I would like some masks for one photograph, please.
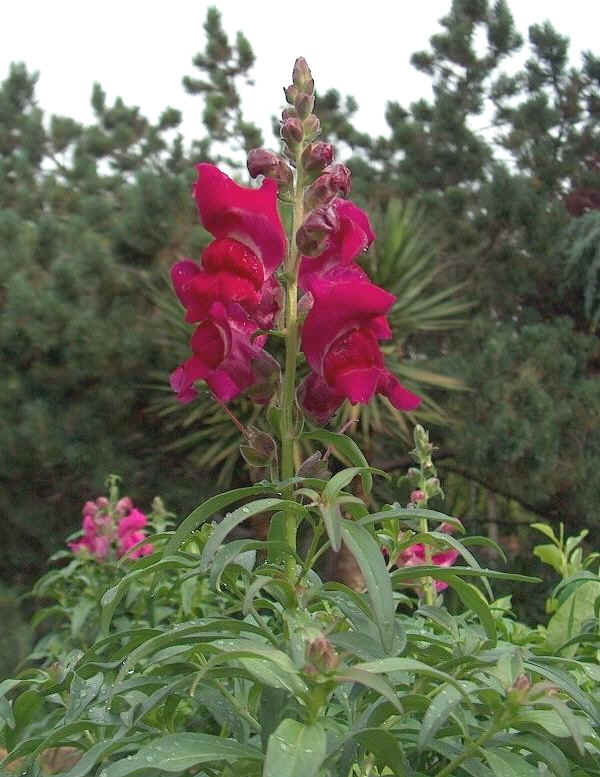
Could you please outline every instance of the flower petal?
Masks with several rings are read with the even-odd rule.
[[[198,177],[194,189],[195,198],[202,224],[216,239],[233,238],[250,248],[263,263],[266,275],[270,275],[282,263],[287,247],[287,242],[277,207],[277,185],[274,181],[265,179],[260,189],[251,189],[239,185],[211,164],[202,163],[197,165]]]

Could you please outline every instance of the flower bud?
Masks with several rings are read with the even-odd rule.
[[[422,502],[426,500],[426,495],[424,491],[418,489],[411,492],[410,497],[410,502],[417,504]]]
[[[295,106],[298,116],[302,119],[307,119],[313,110],[315,101],[314,95],[310,94],[300,93],[295,102]]]
[[[123,516],[130,512],[133,508],[132,500],[128,497],[122,497],[117,503],[115,508],[117,513],[121,516]]]
[[[240,453],[245,460],[250,466],[263,468],[269,465],[277,456],[277,448],[273,437],[265,432],[252,426],[248,426],[245,431],[247,444],[240,445]]]
[[[338,665],[339,661],[339,656],[333,646],[325,636],[320,636],[309,642],[307,653],[307,659],[309,663],[321,673],[326,674],[334,672]]]
[[[285,88],[284,86],[284,92],[286,100],[289,105],[294,105],[296,99],[298,95],[298,88],[293,84]]]
[[[105,497],[98,497],[96,500],[96,505],[99,510],[105,509],[107,508],[109,504],[109,500]]]
[[[279,185],[288,186],[293,182],[293,174],[291,169],[284,160],[275,153],[262,149],[251,149],[248,154],[247,165],[250,176],[254,178],[259,174],[276,181]]]
[[[301,254],[308,256],[316,256],[322,252],[326,241],[329,234],[338,228],[338,217],[336,211],[332,206],[315,208],[307,217],[296,233],[296,243]]]
[[[287,108],[282,111],[282,121],[285,121],[291,118],[297,118],[297,111],[293,108]]]
[[[304,132],[302,122],[297,118],[289,118],[284,121],[281,127],[281,136],[290,148],[293,148],[303,141]]]
[[[320,122],[317,116],[311,113],[304,121],[304,125],[305,137],[309,142],[319,135],[320,131]]]
[[[310,94],[314,91],[314,81],[309,67],[306,61],[303,57],[299,57],[295,62],[293,69],[293,73],[292,77],[293,83],[297,88],[300,91]]]
[[[341,164],[335,164],[326,169],[305,192],[305,206],[308,210],[329,203],[334,197],[346,197],[350,191],[351,185],[351,174],[349,169],[345,166]]]
[[[93,518],[96,514],[98,510],[98,507],[95,502],[87,501],[84,506],[82,512],[83,516],[89,515]]]
[[[331,144],[320,141],[318,142],[310,143],[305,149],[302,155],[302,162],[304,171],[310,173],[321,173],[326,167],[332,163],[334,156],[334,148]]]
[[[309,291],[302,295],[298,301],[298,319],[304,319],[308,315],[314,304],[314,295]]]

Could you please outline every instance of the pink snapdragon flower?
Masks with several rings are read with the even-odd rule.
[[[216,240],[231,238],[247,246],[263,264],[265,277],[271,275],[282,262],[287,246],[287,241],[277,208],[277,185],[274,181],[265,179],[260,188],[256,189],[240,186],[212,164],[202,163],[197,166],[198,177],[194,189],[194,194],[201,222],[207,231],[211,233]]]
[[[80,540],[69,542],[68,546],[74,554],[87,553],[98,561],[103,561],[107,556],[109,552],[111,543],[111,536],[102,530],[106,528],[90,514],[86,514],[83,519],[82,525],[83,533]]]
[[[133,547],[144,540],[146,536],[144,529],[147,523],[147,519],[145,515],[135,507],[130,513],[121,519],[118,526],[117,539],[118,556],[126,554]],[[131,558],[138,558],[152,553],[153,548],[151,544],[144,544],[127,555]]]
[[[322,211],[327,220],[328,228],[323,239],[323,248],[317,256],[302,255],[299,272],[299,284],[302,289],[310,291],[315,280],[334,267],[353,263],[357,256],[367,249],[376,238],[367,215],[350,201],[335,198],[330,204],[313,212],[317,214]],[[307,219],[309,229],[311,223]]]
[[[418,543],[410,546],[400,553],[395,562],[398,567],[417,566],[422,565],[426,563],[425,545]],[[436,566],[443,567],[449,567],[453,565],[457,559],[459,555],[458,551],[452,548],[446,550],[440,551],[431,555],[431,563]],[[435,587],[438,592],[445,590],[449,586],[445,581],[435,580]],[[454,528],[451,524],[443,523],[440,527],[440,531],[447,533],[451,533]]]
[[[324,423],[347,397],[353,404],[369,402],[376,393],[386,395],[394,407],[402,410],[414,410],[419,404],[421,399],[402,386],[396,377],[385,368],[377,340],[390,338],[391,332],[385,315],[395,300],[394,296],[372,283],[356,264],[334,266],[322,275],[315,274],[311,278],[310,289],[314,302],[304,324],[302,335],[302,345],[307,361],[313,371],[299,388],[299,399],[306,412],[318,423]]]
[[[265,336],[251,337],[259,327],[247,317],[241,308],[230,307],[228,311],[222,303],[214,302],[209,311],[210,317],[198,326],[191,339],[192,356],[171,374],[171,386],[183,404],[191,401],[198,395],[193,383],[203,379],[221,402],[227,402],[279,370],[279,364],[263,350]]]
[[[282,293],[274,272],[283,260],[287,243],[277,208],[277,183],[266,179],[258,190],[241,187],[212,165],[200,163],[194,192],[201,223],[216,238],[204,251],[200,265],[188,259],[176,263],[171,271],[173,286],[186,311],[186,321],[199,324],[191,339],[192,356],[171,374],[171,385],[181,402],[189,402],[198,395],[193,383],[204,380],[219,400],[226,403],[251,387],[255,387],[257,396],[268,398],[261,388],[272,383],[270,379],[278,370],[278,365],[263,349],[266,338],[253,336],[257,329],[271,329],[281,306]]]
[[[146,516],[134,506],[130,498],[126,497],[119,500],[111,512],[109,500],[101,496],[95,502],[87,501],[83,508],[82,537],[78,540],[67,543],[70,550],[77,555],[86,554],[100,562],[104,561],[112,552],[118,556],[122,556],[132,547],[145,539],[146,534],[144,528],[148,522]],[[132,558],[138,558],[153,552],[153,546],[147,543],[128,555]]]

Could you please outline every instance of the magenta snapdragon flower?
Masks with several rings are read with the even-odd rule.
[[[141,545],[129,554],[130,549],[142,542],[146,536],[144,529],[147,524],[147,517],[135,507],[129,514],[125,516],[119,521],[117,533],[117,543],[118,555],[121,556],[127,553],[130,558],[138,558],[152,553],[153,548],[151,544]]]
[[[410,546],[400,553],[395,562],[398,567],[417,566],[422,565],[426,563],[425,545],[418,543]],[[449,567],[453,565],[457,559],[459,555],[458,551],[452,548],[446,550],[431,554],[431,563],[436,566],[443,567]],[[435,587],[438,592],[445,590],[449,585],[443,581],[435,580]],[[441,531],[447,533],[451,533],[455,528],[450,524],[444,523],[439,527]]]
[[[87,555],[102,563],[113,552],[120,557],[127,553],[130,558],[137,558],[153,553],[153,544],[147,543],[130,553],[127,552],[133,547],[144,540],[146,536],[144,529],[147,523],[147,517],[134,506],[129,496],[120,499],[111,513],[108,500],[104,497],[99,497],[95,502],[87,501],[83,509],[82,538],[67,544],[74,554]]]
[[[211,164],[200,164],[194,192],[201,223],[216,238],[203,252],[200,265],[188,258],[176,263],[171,271],[173,286],[186,311],[186,321],[199,324],[191,339],[192,356],[171,374],[171,385],[181,402],[189,402],[197,396],[194,382],[204,380],[222,403],[231,400],[250,387],[262,382],[278,368],[277,364],[263,349],[266,338],[262,336],[254,337],[255,330],[272,328],[275,317],[281,307],[281,289],[273,273],[283,260],[287,243],[277,208],[277,184],[266,179],[258,190],[240,186]]]
[[[176,369],[171,375],[171,386],[177,393],[179,401],[186,403],[193,400],[197,395],[194,382],[204,380],[219,400],[226,402],[234,398],[260,380],[264,381],[267,375],[278,371],[278,364],[263,348],[266,339],[264,335],[252,339],[252,335],[259,327],[244,312],[240,306],[226,306],[220,302],[216,302],[209,308],[209,317],[198,326],[191,339],[192,356]]]
[[[387,396],[393,406],[401,410],[414,410],[419,404],[421,399],[402,386],[396,377],[386,369],[378,341],[391,338],[391,331],[385,315],[395,300],[394,296],[372,283],[364,271],[355,264],[336,265],[322,274],[312,274],[309,288],[314,300],[303,327],[302,346],[308,363],[313,370],[299,388],[299,398],[307,414],[319,423],[324,423],[346,398],[353,403],[368,403],[376,393]]]

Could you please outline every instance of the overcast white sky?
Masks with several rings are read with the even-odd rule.
[[[270,115],[278,113],[282,100],[281,87],[289,83],[294,59],[301,55],[307,57],[319,90],[334,87],[355,97],[360,105],[357,128],[375,134],[386,131],[384,112],[386,99],[396,99],[405,105],[428,91],[429,80],[410,67],[409,58],[413,52],[427,47],[429,37],[438,29],[438,19],[450,9],[450,0],[370,0],[360,3],[355,0],[293,0],[289,2],[270,0],[221,0],[217,3],[177,0],[166,3],[149,0],[52,0],[23,0],[9,3],[3,11],[3,28],[0,34],[0,79],[5,79],[10,61],[24,61],[30,69],[40,71],[37,94],[39,105],[48,113],[65,114],[84,121],[92,116],[89,103],[93,81],[100,81],[110,101],[120,95],[128,105],[139,105],[145,115],[153,119],[168,105],[184,110],[184,134],[187,140],[203,133],[200,124],[201,99],[186,96],[180,83],[183,74],[195,74],[190,59],[204,47],[203,23],[208,6],[215,3],[221,11],[225,28],[233,37],[238,29],[246,34],[258,58],[253,73],[257,85],[246,91],[247,118],[268,129]],[[582,49],[598,52],[598,0],[508,0],[519,29],[525,36],[529,25],[549,19],[560,32],[571,37],[571,57],[578,63]]]

